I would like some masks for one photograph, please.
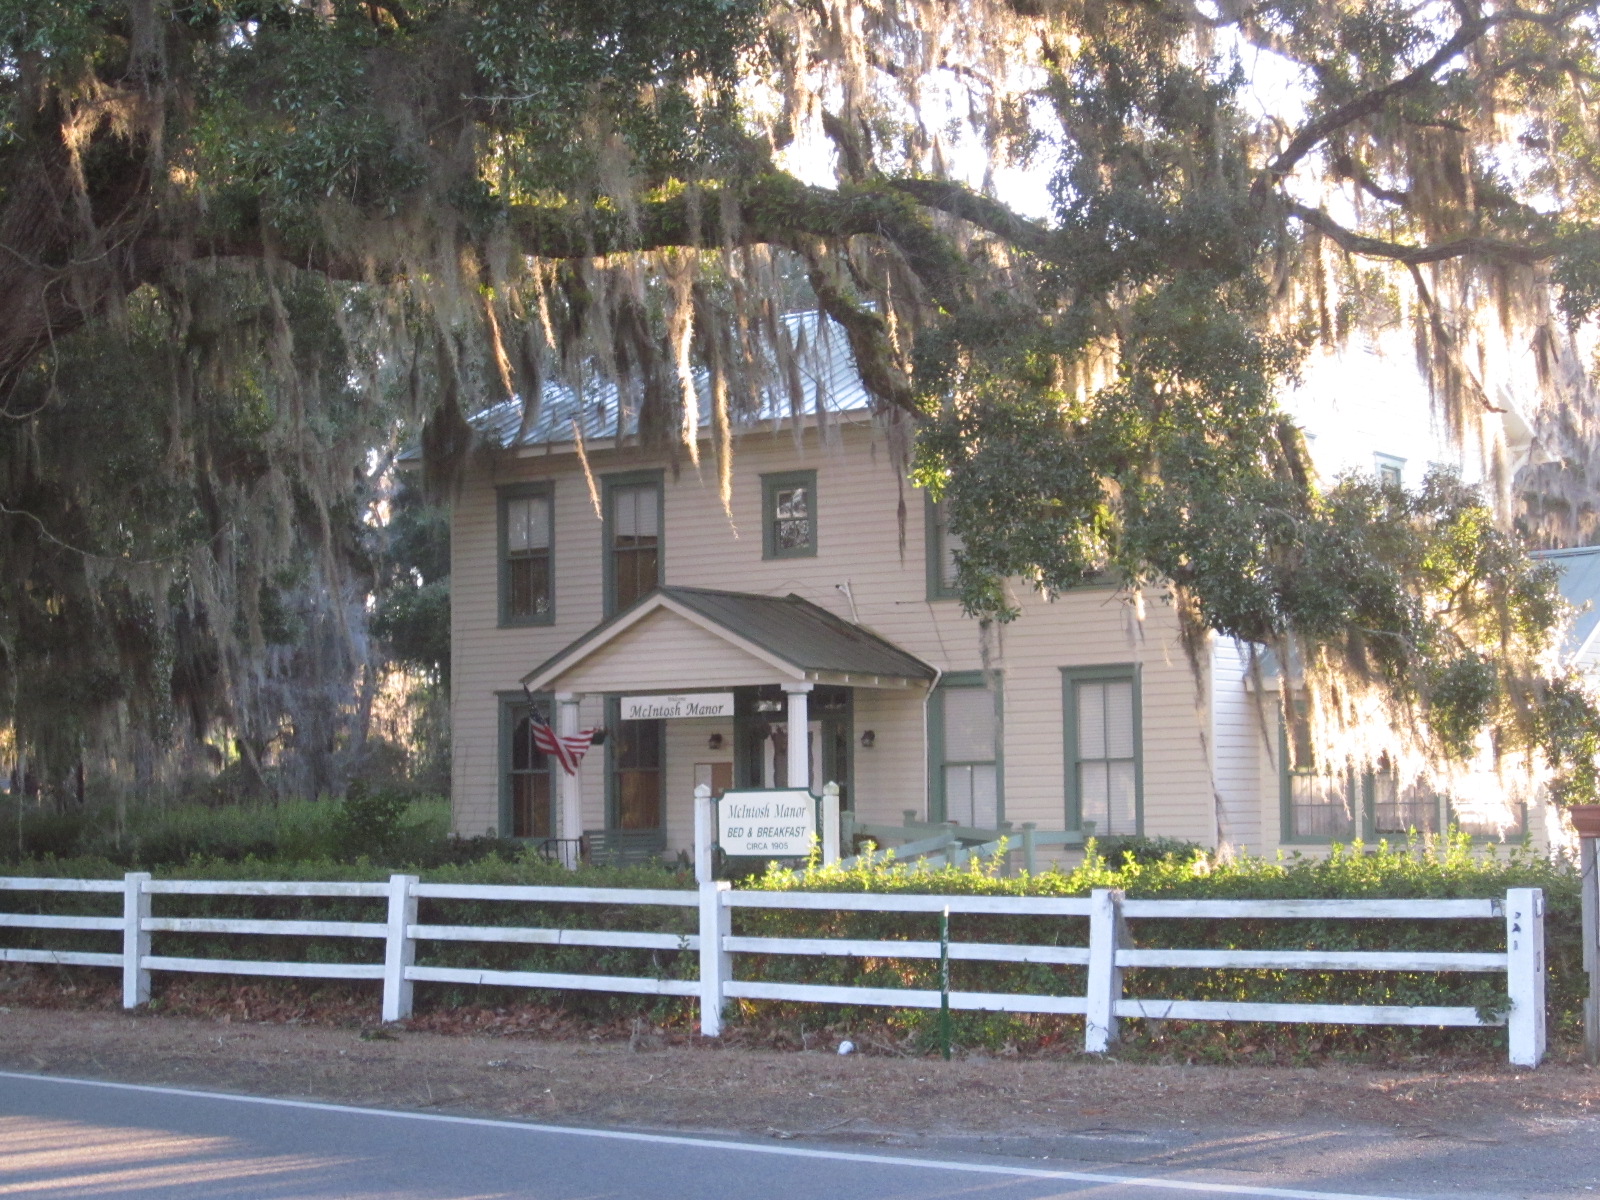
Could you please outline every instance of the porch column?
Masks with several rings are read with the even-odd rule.
[[[562,864],[574,870],[578,864],[578,847],[571,840],[581,837],[581,788],[582,772],[581,764],[577,773],[569,774],[563,770],[556,770],[559,779],[560,819],[557,836],[569,842],[561,847]],[[565,737],[579,733],[579,708],[580,694],[569,692],[557,692],[554,696],[557,712],[557,733]]]
[[[787,786],[791,788],[810,789],[810,765],[808,697],[814,686],[808,682],[785,682],[780,685],[787,696]]]

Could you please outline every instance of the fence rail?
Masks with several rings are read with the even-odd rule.
[[[1536,1066],[1545,1050],[1544,904],[1540,889],[1512,889],[1503,898],[1467,900],[1126,900],[1119,891],[1100,888],[1087,897],[958,896],[734,890],[725,882],[705,881],[695,890],[422,883],[408,874],[373,883],[154,880],[146,873],[130,873],[121,880],[0,878],[0,892],[122,894],[122,913],[89,915],[0,912],[0,929],[121,935],[122,951],[0,947],[0,962],[121,968],[125,1008],[148,1002],[152,971],[382,981],[382,1017],[394,1021],[411,1014],[415,982],[697,997],[703,1034],[720,1036],[724,1009],[731,999],[917,1008],[1083,1015],[1086,1051],[1105,1052],[1116,1042],[1121,1019],[1459,1026],[1507,1025],[1511,1062]],[[737,978],[733,967],[739,955],[926,960],[942,955],[938,941],[734,935],[731,918],[740,909],[1034,917],[1088,920],[1083,944],[951,942],[948,960],[1087,967],[1082,996],[831,985]],[[1505,974],[1509,1003],[1504,1017],[1466,1007],[1215,1001],[1125,996],[1122,972],[1138,969]],[[1496,921],[1506,929],[1504,951],[1251,950],[1162,947],[1162,921],[1213,921],[1307,920],[1330,921],[1403,920]],[[417,964],[419,944],[471,943],[680,951],[695,955],[696,979]],[[420,900],[696,910],[696,932],[420,923]],[[183,935],[344,939],[382,947],[382,962],[276,961],[155,954],[154,936]],[[157,916],[153,901],[168,895],[383,900],[384,921]]]

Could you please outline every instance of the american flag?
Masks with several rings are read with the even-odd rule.
[[[567,774],[575,775],[584,756],[592,742],[594,730],[587,729],[571,735],[559,735],[537,709],[530,704],[529,713],[530,734],[533,744],[544,754],[555,759]]]

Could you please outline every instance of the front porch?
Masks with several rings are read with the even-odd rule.
[[[692,839],[692,800],[695,786],[706,783],[716,795],[731,787],[793,787],[819,791],[825,782],[837,782],[845,810],[854,810],[859,787],[900,800],[921,786],[923,700],[937,672],[885,640],[797,596],[777,597],[664,587],[583,636],[523,678],[526,694],[562,735],[576,735],[586,724],[604,729],[605,737],[570,775],[534,746],[526,700],[508,699],[507,832],[516,837],[558,840],[565,861],[575,861],[575,838],[632,856],[689,851]],[[891,801],[878,819],[898,816],[901,804]],[[907,767],[917,774],[908,790]]]

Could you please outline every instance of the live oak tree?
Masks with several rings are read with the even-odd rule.
[[[1576,539],[1591,529],[1595,406],[1582,359],[1600,302],[1596,4],[1238,0],[484,0],[0,2],[0,400],[9,454],[0,470],[0,533],[9,566],[0,582],[0,654],[13,708],[47,637],[16,616],[31,611],[68,642],[117,604],[148,605],[160,634],[119,646],[81,701],[140,725],[139,697],[169,674],[171,612],[203,612],[215,661],[247,663],[262,590],[237,584],[313,559],[335,591],[350,569],[337,532],[355,487],[355,435],[418,420],[432,484],[446,486],[472,447],[471,409],[512,396],[532,415],[546,381],[617,380],[641,432],[698,468],[702,420],[726,500],[735,418],[762,386],[788,387],[805,332],[776,319],[798,292],[841,327],[900,452],[965,537],[961,593],[974,615],[1008,619],[1018,585],[1055,592],[1099,575],[1172,598],[1193,641],[1211,628],[1269,647],[1303,673],[1319,728],[1331,737],[1380,711],[1420,762],[1465,757],[1492,728],[1498,749],[1545,755],[1566,799],[1594,793],[1595,709],[1550,655],[1561,617],[1551,572],[1526,558],[1523,539]],[[1406,325],[1440,413],[1465,441],[1487,441],[1498,499],[1437,473],[1417,492],[1317,479],[1278,398],[1315,344]],[[142,404],[160,424],[137,458],[185,519],[106,511],[103,491],[73,473],[87,428],[133,421]],[[1497,339],[1537,362],[1525,407],[1543,462],[1518,474],[1493,443],[1501,406],[1483,368]],[[1018,165],[1048,176],[1051,211],[1042,220],[1011,207],[993,181]],[[259,421],[230,459],[210,411],[241,386],[257,398]],[[80,364],[121,340],[145,353],[89,382]],[[260,687],[236,671],[212,707],[235,718]]]

